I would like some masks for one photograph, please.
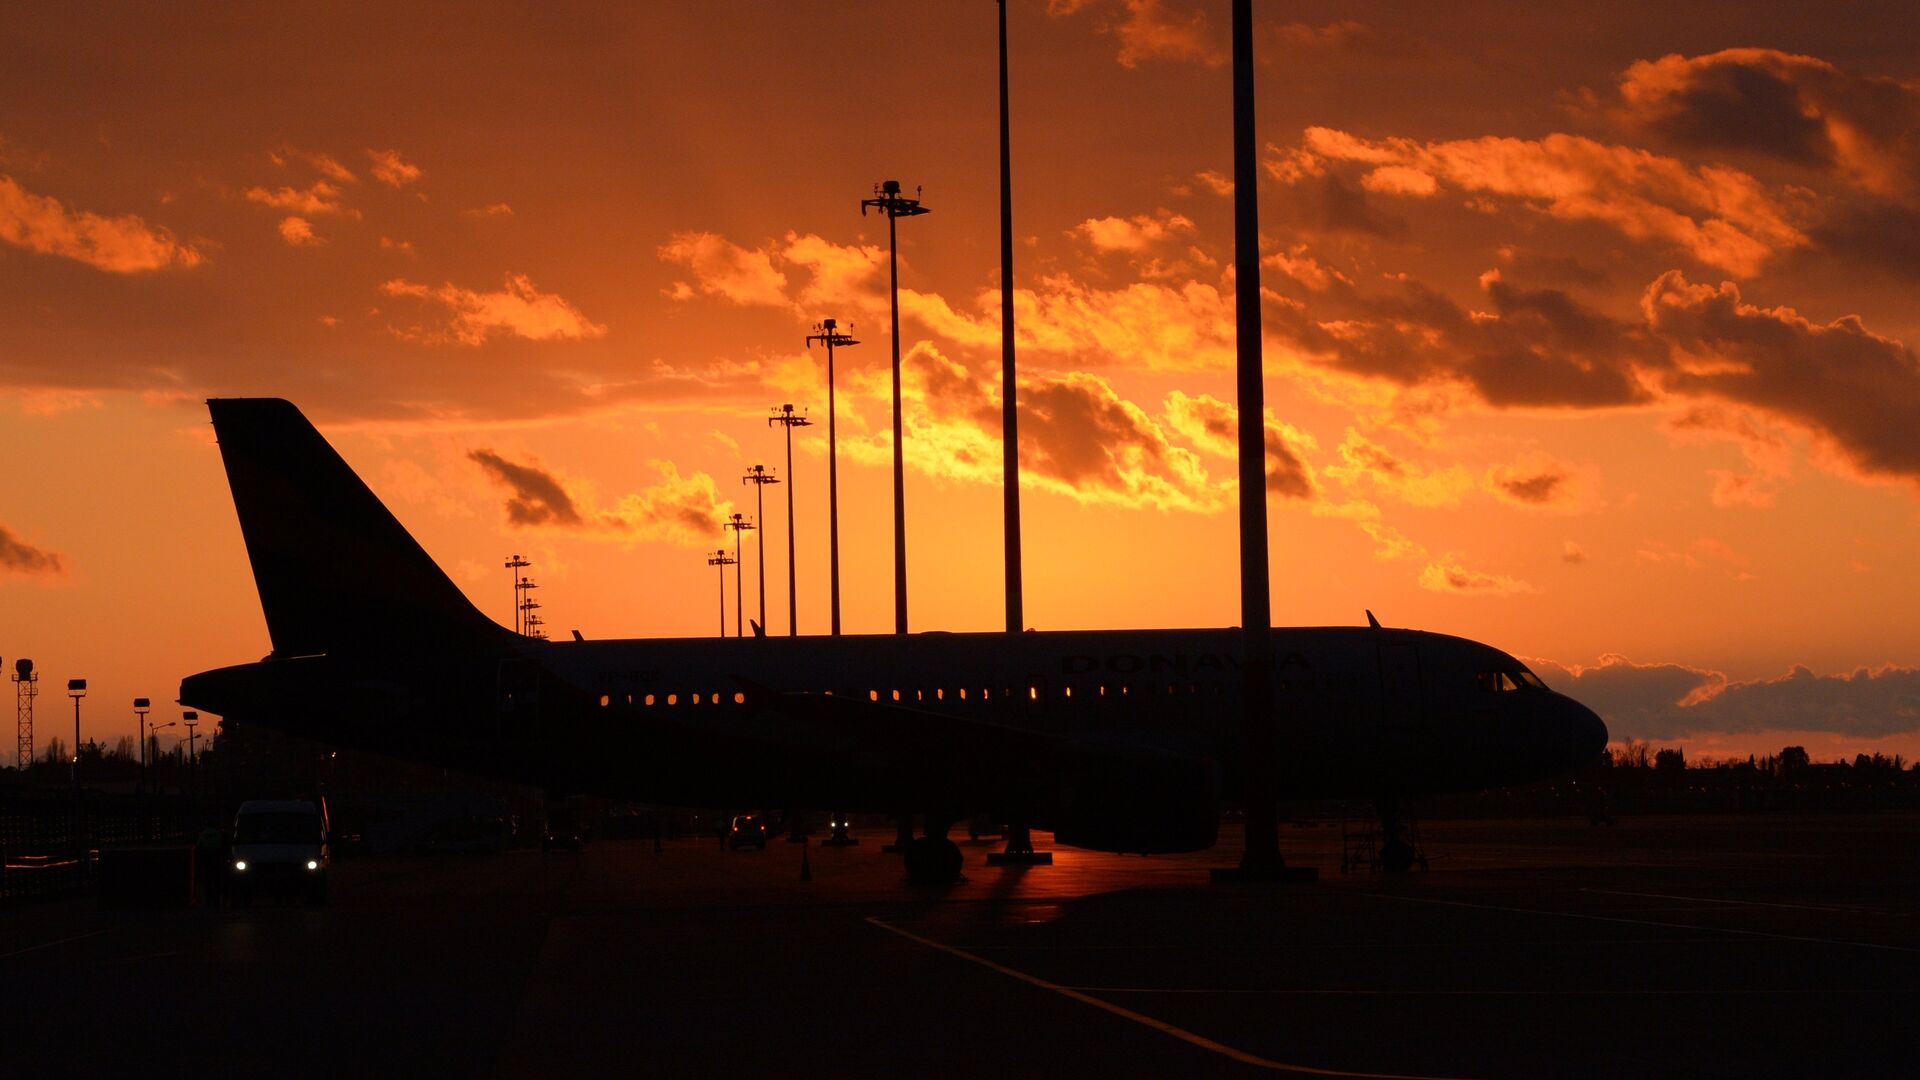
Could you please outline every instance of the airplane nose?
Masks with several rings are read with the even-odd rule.
[[[1605,750],[1609,737],[1609,731],[1604,721],[1590,708],[1568,697],[1564,704],[1564,717],[1562,726],[1571,757],[1578,762],[1585,762],[1593,759]]]

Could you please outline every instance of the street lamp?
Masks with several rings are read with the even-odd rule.
[[[741,556],[741,533],[755,528],[754,524],[746,520],[743,514],[736,512],[725,522],[725,527],[735,532],[736,546],[733,563],[736,567],[736,637],[744,637],[743,605],[742,596],[743,586],[739,564]]]
[[[918,187],[914,198],[903,198],[898,180],[887,180],[876,186],[875,197],[860,201],[862,216],[870,208],[886,215],[889,226],[890,299],[891,303],[893,480],[894,507],[895,601],[896,634],[907,634],[907,614],[903,458],[896,222],[898,218],[918,216],[932,212],[921,204]]]
[[[140,761],[141,765],[140,782],[140,790],[144,795],[147,784],[147,765],[145,741],[145,719],[151,707],[150,699],[143,697],[136,697],[133,701],[133,708],[137,715],[140,735]]]
[[[764,486],[781,483],[762,464],[754,464],[742,478],[742,483],[753,483],[756,487],[756,515],[758,520],[764,522]],[[767,624],[765,601],[765,538],[762,530],[759,540],[759,620],[763,631]],[[790,503],[789,512],[789,536],[792,530]],[[791,579],[791,549],[789,570]]]
[[[815,327],[818,333],[805,337],[808,348],[816,341],[824,342],[827,352],[829,403],[829,520],[830,542],[830,633],[836,636],[841,633],[837,498],[837,455],[834,359],[834,348],[860,344],[851,335],[838,332],[835,319],[827,318]]]
[[[67,691],[74,703],[75,733],[71,759],[71,770],[73,790],[77,801],[79,789],[77,766],[80,741],[80,700],[87,694],[87,679],[69,679]]]
[[[189,710],[182,713],[182,719],[189,732],[189,767],[197,766],[197,757],[195,753],[195,727],[198,721],[198,712]]]

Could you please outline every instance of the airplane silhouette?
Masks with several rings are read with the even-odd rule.
[[[1220,810],[1241,798],[1238,630],[1210,629],[549,641],[524,638],[480,613],[291,402],[278,399],[215,399],[208,403],[273,646],[264,660],[192,674],[181,683],[180,704],[264,728],[560,791],[685,806],[816,807],[924,813],[928,830],[906,852],[911,876],[939,881],[959,874],[960,852],[944,835],[953,822],[982,811],[1054,832],[1056,842],[1107,851],[1147,853],[1203,850],[1216,842]],[[1287,798],[1367,797],[1390,809],[1420,795],[1529,782],[1584,765],[1605,747],[1606,725],[1584,705],[1551,690],[1511,654],[1455,636],[1380,626],[1369,613],[1367,626],[1273,629],[1277,775]]]

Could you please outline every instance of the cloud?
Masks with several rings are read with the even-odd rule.
[[[1524,581],[1510,577],[1467,569],[1451,558],[1428,563],[1422,570],[1418,579],[1421,587],[1437,592],[1502,597],[1535,591],[1533,586]]]
[[[1136,215],[1130,218],[1107,217],[1087,219],[1071,231],[1083,236],[1097,252],[1143,253],[1152,246],[1195,232],[1195,224],[1187,217],[1163,209],[1152,215]]]
[[[490,449],[476,449],[467,455],[495,481],[508,489],[509,495],[506,507],[509,522],[517,526],[552,524],[563,526],[579,526],[583,520],[572,499],[555,476],[535,466],[517,464],[507,460]]]
[[[540,292],[526,275],[508,274],[501,290],[482,292],[447,283],[436,288],[395,278],[380,285],[381,291],[388,296],[412,298],[445,307],[449,314],[445,324],[394,330],[403,339],[428,344],[454,344],[477,346],[496,334],[541,341],[596,339],[606,334],[606,327],[591,321],[571,303],[556,294]]]
[[[1561,557],[1563,562],[1576,565],[1586,562],[1588,557],[1584,547],[1570,539],[1564,543]]]
[[[1270,332],[1313,360],[1356,375],[1388,380],[1405,386],[1443,382],[1466,384],[1486,403],[1498,407],[1604,407],[1648,402],[1653,397],[1636,373],[1640,366],[1664,363],[1664,353],[1642,328],[1620,321],[1584,305],[1563,291],[1517,287],[1489,271],[1480,281],[1492,311],[1468,311],[1437,291],[1410,279],[1398,282],[1395,292],[1369,295],[1350,288],[1331,289],[1311,314],[1304,305],[1268,305],[1266,324]]]
[[[110,273],[133,273],[198,266],[204,259],[198,250],[175,239],[172,233],[131,214],[113,217],[69,209],[57,199],[26,191],[10,176],[0,175],[0,240],[38,254],[61,256]]]
[[[1773,195],[1752,176],[1725,166],[1692,167],[1676,159],[1568,134],[1553,134],[1537,140],[1493,137],[1422,143],[1404,138],[1369,140],[1331,128],[1309,127],[1304,136],[1305,151],[1317,158],[1374,166],[1374,175],[1393,176],[1401,194],[1415,194],[1414,170],[1434,180],[1477,194],[1513,198],[1555,218],[1599,221],[1633,239],[1664,244],[1682,250],[1702,262],[1741,276],[1752,276],[1772,254],[1809,243],[1796,221],[1801,215],[1795,206]],[[1326,173],[1323,216],[1356,218],[1355,228],[1367,221],[1364,203],[1332,173]],[[1381,174],[1386,167],[1405,171]],[[1269,161],[1270,171],[1282,163]]]
[[[679,232],[656,251],[662,260],[686,266],[695,276],[701,292],[744,305],[789,306],[785,291],[788,283],[785,275],[774,267],[770,251],[743,248],[714,233],[704,232]]]
[[[36,547],[19,538],[3,524],[0,524],[0,571],[30,575],[58,575],[64,573],[64,561],[59,554]]]
[[[368,149],[366,153],[372,162],[370,171],[377,180],[392,187],[399,188],[418,180],[424,175],[420,168],[405,161],[397,151]]]
[[[481,449],[468,454],[496,482],[508,490],[507,519],[515,527],[554,527],[594,538],[624,541],[661,541],[688,547],[703,547],[714,540],[733,504],[721,498],[713,479],[702,471],[683,477],[672,461],[654,460],[648,464],[662,475],[660,482],[635,493],[621,495],[610,508],[602,508],[569,492],[569,485],[555,473],[537,466],[512,462],[491,450]]]
[[[462,211],[463,216],[475,218],[487,218],[510,217],[514,216],[514,212],[511,206],[504,202],[496,202],[485,206],[470,208]]]
[[[1265,485],[1268,495],[1307,500],[1319,495],[1319,484],[1303,453],[1318,447],[1311,435],[1278,420],[1268,411],[1264,423]],[[1238,407],[1205,394],[1195,397],[1176,390],[1167,395],[1165,406],[1168,423],[1175,431],[1206,452],[1238,460]]]
[[[1211,480],[1195,453],[1169,441],[1165,429],[1141,407],[1119,396],[1106,381],[1088,373],[1070,372],[1063,375],[1028,375],[1019,390],[1022,482],[1084,503],[1209,513],[1223,504],[1223,488]],[[908,462],[935,475],[996,484],[1002,480],[1000,406],[994,380],[976,375],[923,342],[907,357],[908,384],[916,409],[909,409]]]
[[[1614,739],[1670,739],[1698,732],[1823,731],[1868,737],[1920,731],[1920,669],[1892,665],[1822,676],[1799,664],[1777,677],[1734,682],[1721,672],[1671,663],[1640,664],[1620,655],[1607,655],[1592,667],[1535,660],[1528,662],[1549,684],[1589,705],[1606,720]]]
[[[1771,429],[1749,411],[1701,403],[1666,421],[1666,430],[1682,443],[1721,439],[1737,443],[1748,466],[1746,473],[1715,469],[1708,472],[1716,481],[1710,498],[1715,506],[1769,507],[1774,504],[1779,482],[1792,475],[1794,448],[1785,435]]]
[[[1352,285],[1351,279],[1337,269],[1330,269],[1321,263],[1309,253],[1305,245],[1295,245],[1287,251],[1275,253],[1261,258],[1261,267],[1278,271],[1311,291],[1325,291],[1336,282]]]
[[[1174,0],[1124,0],[1124,13],[1119,19],[1102,22],[1101,30],[1116,36],[1121,44],[1117,60],[1125,67],[1134,68],[1147,61],[1193,62],[1214,67],[1224,64],[1227,58],[1223,43],[1213,33],[1205,11]],[[1049,11],[1054,14],[1071,14],[1087,4],[1050,4]]]
[[[313,246],[325,242],[314,233],[311,222],[299,216],[288,216],[279,222],[278,231],[282,239],[291,246]]]
[[[284,167],[293,159],[304,162],[315,171],[328,179],[342,183],[352,183],[357,181],[357,177],[336,159],[327,153],[300,150],[287,143],[269,152],[269,158],[276,165]]]
[[[1847,315],[1826,324],[1815,324],[1788,307],[1762,308],[1745,303],[1736,284],[1723,281],[1718,287],[1691,284],[1680,271],[1669,271],[1647,286],[1641,303],[1649,326],[1676,352],[1676,368],[1664,376],[1667,390],[1754,406],[1817,432],[1861,475],[1920,480],[1920,373],[1920,362],[1908,345],[1870,332],[1857,316]]]
[[[1199,182],[1203,188],[1215,195],[1223,197],[1230,196],[1234,193],[1234,182],[1231,176],[1209,169],[1195,173],[1195,180]]]
[[[256,186],[245,191],[245,199],[276,209],[302,215],[319,215],[334,214],[358,216],[357,212],[346,207],[342,199],[342,191],[337,185],[324,180],[318,180],[306,188],[300,189],[284,185],[271,190]]]
[[[1314,207],[1316,212],[1315,223],[1319,228],[1339,232],[1349,232],[1382,237],[1397,237],[1407,232],[1407,222],[1403,218],[1381,211],[1368,200],[1364,190],[1354,187],[1337,174],[1329,172],[1321,176]]]
[[[1814,57],[1761,48],[1733,48],[1690,58],[1675,54],[1632,64],[1621,77],[1619,91],[1623,115],[1631,124],[1685,146],[1716,150],[1744,150],[1830,173],[1858,187],[1883,195],[1911,194],[1920,180],[1920,84],[1851,73]]]
[[[1338,449],[1342,464],[1328,467],[1325,472],[1349,488],[1369,487],[1414,506],[1425,507],[1447,507],[1456,505],[1477,486],[1475,479],[1463,466],[1456,465],[1443,469],[1428,469],[1409,462],[1350,428]]]

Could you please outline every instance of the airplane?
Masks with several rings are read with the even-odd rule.
[[[264,659],[187,676],[178,701],[236,722],[562,792],[684,806],[813,807],[924,814],[927,828],[905,851],[910,879],[956,879],[962,860],[946,829],[980,811],[1051,831],[1059,844],[1141,854],[1200,851],[1216,843],[1221,812],[1241,798],[1245,773],[1239,750],[1242,635],[1236,628],[552,641],[529,639],[496,623],[475,607],[290,401],[258,397],[207,402],[273,647]],[[1596,759],[1607,742],[1607,727],[1588,707],[1550,689],[1512,654],[1457,636],[1380,626],[1369,612],[1368,625],[1272,629],[1277,780],[1285,798],[1373,798],[1390,820],[1406,799],[1523,783],[1566,772]]]

